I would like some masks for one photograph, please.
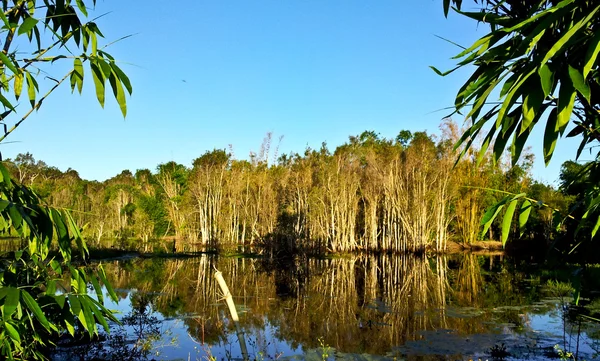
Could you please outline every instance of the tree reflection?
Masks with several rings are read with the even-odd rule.
[[[408,352],[401,345],[425,339],[429,333],[447,330],[457,337],[491,332],[494,323],[509,322],[522,330],[528,323],[522,310],[510,307],[531,304],[535,299],[520,286],[525,276],[508,268],[501,262],[480,256],[465,254],[451,258],[441,255],[430,257],[404,254],[375,256],[357,255],[331,259],[292,257],[285,259],[253,259],[206,256],[189,259],[173,259],[133,260],[107,265],[106,269],[115,287],[153,294],[150,301],[143,298],[134,300],[141,311],[150,302],[163,316],[181,319],[190,337],[200,345],[216,345],[225,343],[234,330],[227,312],[219,297],[218,287],[212,275],[215,267],[221,271],[232,293],[240,315],[240,327],[249,338],[264,334],[267,326],[274,328],[274,338],[288,343],[292,348],[319,349],[318,338],[338,352],[389,355]],[[132,320],[146,316],[139,312]],[[480,346],[490,348],[493,344]]]

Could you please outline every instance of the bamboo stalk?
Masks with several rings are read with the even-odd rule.
[[[233,298],[225,281],[220,271],[216,270],[214,276],[218,283],[222,291],[232,319],[236,328],[237,337],[239,341],[242,354],[244,360],[249,360],[248,352],[244,336],[242,331],[239,325],[239,319]]]

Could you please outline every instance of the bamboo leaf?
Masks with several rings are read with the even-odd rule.
[[[27,17],[27,18],[23,20],[22,24],[20,25],[17,33],[20,35],[28,33],[37,25],[38,21],[38,20],[32,17]]]
[[[548,117],[544,135],[544,141],[543,152],[544,156],[545,164],[548,165],[552,157],[555,148],[559,133],[557,129],[557,109],[555,106],[552,110]]]
[[[83,313],[83,318],[82,322],[85,326],[86,330],[91,334],[93,333],[96,334],[97,330],[96,323],[92,312],[89,305],[90,303],[88,300],[89,296],[86,295],[79,298],[81,306]],[[80,312],[80,321],[82,316]]]
[[[17,68],[12,60],[2,51],[0,51],[0,60],[2,63],[3,64],[10,69],[13,74],[17,74],[18,72]]]
[[[21,294],[24,302],[27,306],[27,307],[34,315],[42,325],[42,326],[48,330],[50,329],[49,323],[41,309],[38,304],[28,292],[22,292]]]
[[[132,94],[132,86],[130,80],[124,72],[116,65],[114,61],[110,61],[110,65],[114,72],[117,76],[117,78],[123,85],[130,95]]]
[[[519,215],[519,222],[520,236],[522,237],[524,233],[525,227],[529,218],[532,206],[531,202],[528,200],[524,200],[521,206],[520,212]]]
[[[107,279],[106,276],[105,272],[101,264],[98,269],[98,274],[107,291],[108,292],[110,297],[114,302],[118,302],[118,298],[115,292],[110,283]]]
[[[570,120],[573,110],[576,94],[575,89],[570,77],[564,77],[561,81],[557,110],[557,117],[556,130],[562,136]]]
[[[80,58],[75,58],[74,61],[73,73],[71,75],[71,87],[73,92],[75,88],[76,85],[78,90],[78,91],[81,95],[82,91],[84,76],[84,71],[82,62]]]
[[[502,237],[501,235],[503,247],[504,245],[505,247],[509,235],[512,222],[517,203],[517,199],[513,199],[509,204],[505,213],[502,225]]]
[[[575,89],[580,92],[583,97],[590,103],[591,93],[589,85],[585,81],[583,75],[576,69],[569,65],[568,70],[569,76]]]
[[[573,36],[589,23],[589,21],[593,19],[596,13],[600,8],[600,6],[595,7],[587,16],[568,28],[568,29],[546,54],[539,65],[543,66],[544,65],[559,52],[563,49]]]
[[[83,1],[81,0],[76,0],[77,5],[79,9],[86,18],[88,15],[86,7]]]
[[[95,84],[96,94],[98,101],[102,107],[104,107],[105,97],[105,79],[101,69],[95,62],[90,62],[94,84]]]
[[[20,290],[16,288],[12,287],[6,287],[6,296],[4,302],[3,309],[2,307],[3,317],[6,322],[10,317],[16,310],[19,303],[20,295]]]
[[[120,107],[122,113],[124,117],[126,117],[127,111],[126,101],[125,94],[123,87],[114,70],[109,77],[109,81],[113,90],[113,93]]]
[[[24,81],[24,76],[22,72],[18,71],[19,72],[15,73],[13,86],[14,90],[15,98],[18,100],[22,92],[23,85]]]
[[[28,71],[25,72],[28,89],[28,94],[31,106],[35,108],[36,101],[36,97],[38,89],[38,85],[37,82]]]
[[[90,275],[90,279],[95,291],[99,302],[103,303],[104,301],[103,292],[102,294],[102,289],[97,279],[94,275]]]
[[[21,342],[21,339],[19,333],[15,327],[10,323],[7,322],[3,324],[9,336],[14,340],[19,343]]]
[[[554,73],[552,72],[547,64],[545,64],[539,68],[538,73],[539,77],[540,77],[544,98],[551,94],[554,84]]]
[[[583,78],[586,79],[590,72],[593,68],[599,53],[600,53],[600,31],[595,31],[595,32],[585,56],[584,60],[583,73]]]

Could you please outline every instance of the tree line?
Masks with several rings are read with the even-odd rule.
[[[485,188],[516,192],[536,192],[555,207],[568,207],[572,199],[551,187],[534,181],[530,173],[534,156],[526,153],[517,165],[511,167],[508,160],[496,160],[489,154],[477,160],[478,150],[473,147],[456,163],[459,150],[453,147],[461,132],[458,126],[450,121],[444,121],[439,137],[420,132],[401,131],[394,139],[383,138],[374,131],[365,131],[330,151],[325,143],[318,149],[307,148],[302,154],[270,155],[272,136],[267,134],[259,152],[251,154],[248,160],[235,159],[230,152],[223,149],[208,151],[193,161],[191,166],[170,162],[159,164],[155,170],[141,169],[134,172],[127,170],[103,182],[83,180],[73,168],[63,172],[34,158],[31,154],[21,154],[5,163],[15,178],[29,186],[44,200],[54,206],[71,210],[84,235],[97,244],[104,239],[137,239],[149,251],[154,240],[167,238],[176,240],[176,250],[189,250],[192,246],[211,247],[269,244],[285,249],[300,249],[317,252],[387,251],[418,252],[426,250],[445,251],[449,240],[470,244],[479,240],[498,239],[500,225],[494,224],[485,235],[481,235],[480,220],[486,208],[499,200],[502,196]],[[529,224],[526,236],[550,239],[555,237],[552,219],[540,211]]]

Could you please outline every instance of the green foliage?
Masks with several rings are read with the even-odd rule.
[[[0,353],[9,359],[45,359],[42,349],[50,347],[58,337],[67,332],[73,336],[78,329],[84,330],[90,337],[98,334],[98,323],[108,332],[108,320],[117,322],[113,315],[103,306],[103,293],[100,284],[103,283],[112,299],[116,301],[116,296],[106,279],[103,269],[99,267],[96,275],[70,265],[74,243],[79,254],[83,257],[87,254],[87,247],[75,222],[68,212],[43,205],[33,191],[12,181],[5,167],[0,163],[0,235],[15,234],[27,241],[27,247],[22,251],[15,252],[13,257],[2,260],[2,272],[0,272],[0,306],[3,310],[0,328]],[[88,283],[92,283],[95,293],[95,298],[88,294]],[[63,277],[70,277],[70,287],[64,281]]]
[[[73,266],[71,262],[75,249],[81,258],[86,258],[88,251],[81,230],[73,216],[63,208],[51,207],[44,204],[34,190],[21,185],[25,180],[32,184],[39,175],[47,181],[59,174],[62,182],[57,188],[39,187],[46,195],[66,190],[72,196],[69,202],[85,198],[89,184],[82,182],[76,171],[70,169],[63,174],[55,168],[48,167],[42,162],[36,162],[28,152],[16,158],[11,164],[19,175],[18,182],[12,180],[5,163],[0,163],[0,236],[16,236],[27,241],[27,247],[2,260],[0,276],[0,305],[2,309],[2,321],[0,325],[0,352],[6,359],[43,359],[58,338],[66,334],[74,335],[80,331],[90,337],[98,336],[98,325],[109,331],[108,321],[117,322],[116,318],[104,307],[102,283],[112,299],[117,300],[101,266],[94,272]],[[100,105],[104,106],[105,88],[108,81],[123,115],[127,115],[125,92],[132,93],[130,81],[104,47],[99,47],[98,39],[104,36],[95,22],[82,22],[89,14],[84,0],[16,0],[11,2],[3,1],[0,5],[0,33],[3,49],[0,53],[0,102],[4,108],[0,118],[5,126],[0,138],[0,143],[36,110],[40,108],[45,99],[68,79],[72,90],[82,91],[86,65],[91,73]],[[72,64],[64,75],[57,79],[46,76],[48,69],[57,62]],[[29,101],[29,108],[16,103],[25,92]],[[90,282],[93,286],[94,296],[87,293]],[[12,126],[6,127],[13,118]]]
[[[475,1],[483,8],[478,12],[461,11],[462,0],[444,1],[445,13],[454,3],[456,12],[466,17],[489,25],[491,31],[453,58],[458,60],[457,68],[445,73],[433,68],[439,74],[444,76],[461,67],[474,66],[472,75],[456,94],[455,113],[465,112],[471,123],[458,142],[457,147],[464,146],[461,156],[465,155],[479,134],[485,134],[484,125],[491,126],[484,138],[484,145],[479,151],[479,161],[489,149],[497,162],[508,146],[513,163],[517,162],[534,127],[538,124],[545,124],[543,147],[545,164],[550,162],[559,138],[570,128],[567,137],[578,137],[580,141],[577,157],[586,149],[595,147],[600,139],[600,114],[597,110],[600,105],[600,73],[598,55],[600,51],[600,3],[591,0],[537,1]],[[579,190],[583,196],[582,215],[577,220],[580,227],[588,227],[591,238],[595,236],[600,224],[599,160],[597,152],[594,160],[585,166],[579,176],[591,176],[591,181]],[[514,201],[544,203],[513,195],[496,206],[492,215],[496,217],[503,205]],[[491,104],[487,100],[492,93],[500,96],[500,102]],[[505,212],[505,222],[509,227],[513,212]],[[570,214],[556,214],[563,219],[572,218]]]
[[[3,51],[0,55],[0,77],[2,81],[0,92],[0,101],[5,109],[0,118],[6,123],[12,115],[18,120],[0,136],[0,142],[16,129],[34,110],[38,110],[45,99],[59,86],[68,80],[72,90],[81,93],[85,76],[85,66],[92,75],[98,101],[102,107],[105,102],[105,89],[108,82],[124,117],[127,111],[125,92],[132,94],[132,87],[129,79],[117,64],[115,59],[98,44],[98,38],[104,37],[97,24],[93,21],[85,22],[81,21],[88,15],[88,9],[83,0],[72,1],[68,0],[55,1],[45,0],[21,0],[10,3],[4,0],[1,5],[3,25],[0,29],[0,38],[3,38]],[[45,70],[56,62],[61,62],[72,65],[66,73],[58,79],[47,77]],[[32,108],[21,111],[21,106],[13,102],[12,97],[17,101],[25,91]],[[32,49],[30,53],[23,53],[23,49]]]

